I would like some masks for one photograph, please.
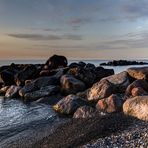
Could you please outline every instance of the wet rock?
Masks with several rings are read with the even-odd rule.
[[[124,113],[131,116],[136,117],[139,119],[143,120],[148,121],[148,96],[138,96],[136,97],[127,99],[123,105],[123,109]]]
[[[8,98],[17,98],[19,95],[19,91],[21,88],[21,87],[13,85],[11,86],[10,87],[6,92],[5,97]]]
[[[32,79],[36,78],[37,73],[38,73],[37,69],[35,65],[29,65],[27,66],[21,71],[17,74],[15,80],[17,85],[19,86],[23,86],[25,82],[25,80]]]
[[[95,117],[98,112],[97,111],[95,108],[88,106],[81,106],[83,107],[79,107],[76,111],[73,116],[73,118],[90,118]]]
[[[116,89],[115,91],[115,85],[114,85],[111,83],[106,79],[103,80],[94,84],[90,89],[91,90],[88,90],[87,94],[87,98],[89,101],[93,101],[97,102],[98,100],[108,97],[114,93],[115,93]]]
[[[66,94],[76,94],[78,92],[85,90],[85,84],[81,81],[77,79],[70,75],[63,75],[60,80],[61,84],[61,88],[63,93]]]
[[[68,63],[66,57],[59,55],[54,55],[52,56],[47,60],[45,65],[48,65],[49,67],[49,69],[56,69],[60,67],[66,67]]]
[[[53,109],[57,112],[61,113],[62,114],[67,114],[69,115],[74,113],[77,109],[78,108],[81,106],[83,106],[87,104],[87,102],[81,98],[75,95],[69,95],[67,96],[61,100],[55,105],[54,104]]]
[[[49,86],[43,87],[39,90],[28,93],[27,92],[24,96],[24,100],[27,101],[34,101],[40,98],[49,96],[54,95],[59,91],[59,87],[58,86],[54,86],[53,85]]]
[[[122,107],[124,100],[123,101],[123,96],[121,95],[114,94],[112,95],[107,98],[99,100],[96,106],[97,110],[102,111],[108,113],[118,112],[122,111]]]
[[[144,80],[137,80],[135,81],[128,86],[125,93],[127,96],[133,96],[144,95],[148,93],[148,82]]]
[[[55,105],[57,103],[64,97],[59,94],[56,94],[51,96],[45,97],[43,97],[39,99],[36,101],[34,102],[39,103],[43,103],[51,105]]]
[[[127,69],[128,74],[133,78],[138,79],[143,79],[148,80],[148,67],[135,67]]]

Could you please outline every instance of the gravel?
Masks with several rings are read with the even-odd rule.
[[[132,125],[128,127],[124,130],[123,131],[119,131],[110,135],[111,136],[106,136],[102,138],[98,138],[97,140],[91,141],[91,142],[87,144],[82,146],[84,148],[124,148],[128,147],[129,148],[148,148],[148,122],[140,121],[135,120],[135,121]]]

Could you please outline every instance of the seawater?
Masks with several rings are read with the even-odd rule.
[[[53,110],[51,106],[43,104],[35,103],[26,104],[19,100],[11,99],[4,100],[4,98],[0,96],[0,147],[3,148],[12,147],[10,146],[15,144],[20,145],[15,147],[21,147],[22,145],[31,144],[43,138],[44,137],[48,136],[55,126],[56,125],[60,124],[61,121]],[[21,64],[36,64],[45,63],[45,61],[41,60],[30,60],[32,61],[20,60],[14,61],[10,60],[12,61],[0,61],[0,66],[4,65],[8,65],[12,63]],[[110,69],[114,69],[115,73],[118,73],[125,70],[130,67],[141,67],[145,65],[133,65],[131,66],[114,66],[116,67],[110,66],[103,66],[106,68]],[[87,63],[92,63],[96,65],[94,66],[98,66],[103,62],[108,62],[105,60],[82,60]],[[69,63],[75,62],[79,62],[75,60],[76,61],[69,61]]]

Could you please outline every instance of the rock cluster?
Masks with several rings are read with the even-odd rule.
[[[0,75],[2,82],[0,86],[0,94],[5,95],[5,98],[16,98],[21,99],[28,102],[34,101],[43,103],[47,103],[53,105],[53,109],[60,114],[63,114],[73,116],[73,118],[88,118],[93,117],[97,114],[102,115],[102,112],[106,114],[110,114],[116,112],[122,112],[122,111],[126,114],[136,117],[143,120],[148,120],[148,113],[147,115],[148,107],[148,67],[136,68],[131,68],[115,75],[113,69],[106,69],[102,67],[97,67],[90,63],[78,62],[80,63],[72,63],[68,65],[66,57],[57,55],[53,55],[53,56],[49,58],[45,64],[37,64],[21,65],[12,64],[9,66],[4,66],[0,67]]]

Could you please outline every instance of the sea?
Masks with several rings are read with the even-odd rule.
[[[38,141],[45,137],[49,136],[53,131],[59,125],[67,121],[67,119],[60,118],[53,110],[51,106],[45,104],[37,103],[34,102],[26,104],[19,100],[15,99],[4,99],[1,95],[0,100],[0,148],[8,148],[13,146],[16,147],[28,147]],[[43,60],[14,60],[16,61],[10,60],[0,60],[0,66],[7,65],[12,64],[10,63],[23,64],[38,64],[45,63],[45,61]],[[106,68],[110,69],[114,69],[115,73],[118,73],[125,70],[130,67],[141,67],[145,65],[133,65],[131,66],[103,66]],[[82,60],[85,62],[94,64],[94,65],[99,67],[100,63],[108,62],[108,60]],[[78,62],[78,60],[69,60],[69,64],[73,62]],[[144,62],[148,62],[147,60],[143,60],[143,63]]]

